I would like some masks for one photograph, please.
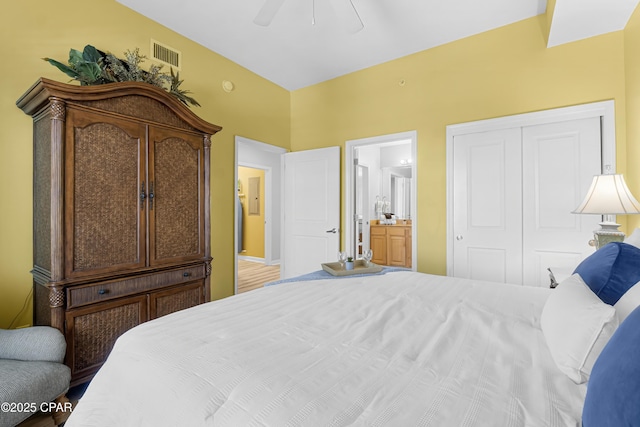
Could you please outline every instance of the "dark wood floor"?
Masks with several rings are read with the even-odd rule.
[[[266,283],[280,279],[280,265],[271,266],[267,266],[262,263],[238,259],[238,293],[241,293],[249,291],[262,287]]]

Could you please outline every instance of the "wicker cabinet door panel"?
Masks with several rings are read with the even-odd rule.
[[[70,110],[67,119],[65,183],[67,187],[65,205],[66,230],[65,261],[67,277],[71,277],[137,268],[144,266],[146,262],[144,204],[139,200],[144,180],[145,138],[145,126],[134,122],[79,110]]]
[[[150,128],[149,168],[150,196],[152,192],[154,197],[149,199],[150,264],[155,265],[202,259],[204,255],[204,186],[203,137],[178,130]]]
[[[159,317],[204,303],[204,281],[197,281],[170,289],[149,294],[150,320]]]
[[[66,316],[67,356],[67,365],[72,369],[72,381],[77,381],[96,372],[106,359],[118,337],[128,330],[147,320],[147,298],[145,294],[137,296],[118,300],[112,302],[96,304],[83,308],[67,311]]]
[[[52,159],[51,139],[52,129],[51,120],[40,119],[34,122],[34,154],[33,213],[34,265],[51,272],[51,243],[52,217],[51,213]]]

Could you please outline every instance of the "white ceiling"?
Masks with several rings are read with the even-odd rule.
[[[364,24],[364,29],[354,34],[348,33],[329,0],[286,0],[268,28],[253,24],[253,19],[264,4],[264,0],[142,0],[115,0],[120,3],[175,31],[288,90],[294,90],[469,36],[525,19],[545,12],[547,0],[351,0]],[[548,46],[552,46],[624,28],[639,0],[557,0]]]
[[[554,46],[590,37],[596,35],[624,29],[631,15],[638,4],[638,0],[557,0],[553,16],[553,24],[549,33],[548,47]]]

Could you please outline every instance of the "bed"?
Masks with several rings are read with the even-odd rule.
[[[622,326],[614,305],[604,302],[578,272],[552,290],[454,278],[398,270],[374,276],[286,282],[181,311],[138,326],[121,336],[103,367],[94,378],[67,422],[66,427],[117,426],[404,426],[579,426],[592,394],[601,402],[607,399],[590,390],[593,379],[600,374],[601,355],[613,353],[606,361],[619,370],[618,349],[609,347],[621,330],[628,331],[618,341],[640,344],[640,336],[628,338],[640,329],[640,313],[627,301],[627,316]],[[631,391],[625,391],[630,402],[638,403],[633,381]],[[587,427],[602,427],[594,412]],[[614,382],[616,377],[606,370],[605,380]],[[627,418],[634,405],[630,409],[616,410]],[[636,254],[640,282],[640,248]],[[599,276],[600,267],[591,269]]]

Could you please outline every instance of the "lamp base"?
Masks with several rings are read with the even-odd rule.
[[[618,230],[619,224],[612,222],[605,221],[600,223],[601,228],[597,230],[594,230],[594,238],[596,250],[611,242],[621,242],[625,239],[625,234]]]

